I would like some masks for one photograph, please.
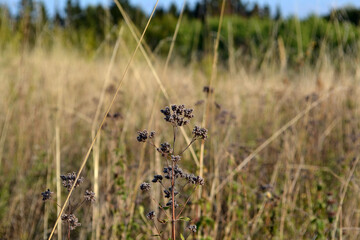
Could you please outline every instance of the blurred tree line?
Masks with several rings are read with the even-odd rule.
[[[285,52],[288,63],[297,63],[305,61],[314,61],[324,52],[357,57],[360,44],[360,10],[353,8],[336,9],[324,17],[311,16],[300,21],[297,17],[283,18],[279,7],[273,13],[268,5],[249,4],[241,0],[226,0],[224,24],[221,31],[220,54],[221,59],[226,60],[231,55],[240,55],[245,59],[255,57],[261,62],[283,57],[279,52]],[[35,46],[51,49],[56,40],[61,42],[64,46],[73,48],[90,56],[99,53],[100,46],[106,45],[111,46],[116,40],[119,26],[123,25],[123,17],[114,3],[107,7],[99,5],[82,8],[78,0],[67,0],[65,9],[59,13],[60,9],[50,18],[43,2],[30,0],[21,0],[18,12],[15,16],[11,15],[8,8],[4,5],[0,6],[0,48],[31,49]],[[184,17],[178,35],[176,51],[178,55],[186,59],[191,58],[201,58],[212,52],[213,40],[216,34],[221,6],[221,0],[200,0],[193,8],[186,4],[184,8]],[[180,11],[174,2],[167,8],[159,7],[150,26],[146,35],[146,40],[151,49],[160,55],[167,53]],[[118,0],[134,23],[140,30],[144,27],[148,16],[143,10],[130,4],[129,0]],[[128,36],[129,44],[132,42]]]

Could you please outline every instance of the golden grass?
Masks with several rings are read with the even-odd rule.
[[[147,239],[154,231],[144,220],[142,209],[151,206],[137,192],[139,182],[159,172],[159,162],[154,152],[136,143],[136,131],[145,128],[158,129],[162,116],[157,110],[169,104],[167,97],[154,101],[160,90],[169,94],[168,98],[195,108],[196,115],[193,124],[200,124],[204,118],[198,113],[205,108],[204,103],[196,104],[208,97],[201,91],[208,81],[203,69],[210,67],[204,62],[193,62],[185,66],[175,60],[161,77],[164,63],[160,58],[149,64],[150,57],[144,61],[143,54],[130,55],[135,50],[120,39],[109,68],[109,58],[87,59],[59,46],[48,52],[38,48],[28,53],[3,52],[0,67],[0,105],[2,113],[0,117],[0,162],[1,166],[0,235],[10,239],[39,239],[50,234],[51,228],[44,234],[42,229],[50,227],[57,221],[56,206],[50,205],[44,210],[40,195],[45,188],[56,189],[56,169],[61,155],[61,173],[83,170],[91,189],[98,180],[99,235],[105,239]],[[261,71],[244,65],[237,59],[233,73],[221,67],[213,76],[214,95],[207,101],[213,110],[208,116],[209,140],[204,146],[204,176],[206,183],[203,189],[203,202],[194,202],[183,214],[194,218],[195,209],[200,208],[204,219],[198,235],[215,239],[277,239],[311,239],[318,236],[358,240],[360,224],[358,171],[356,167],[360,147],[359,94],[359,68],[340,72],[325,59],[318,70],[306,65],[298,70],[285,69],[287,64],[263,66]],[[106,110],[112,114],[118,112],[123,116],[118,119],[104,118],[100,143],[94,156],[99,156],[98,162],[85,164],[96,139],[92,137],[93,121],[101,104],[113,107]],[[83,211],[79,219],[83,226],[73,234],[74,238],[85,239],[91,235],[91,211]],[[193,156],[188,153],[183,157],[188,169],[200,170]],[[335,206],[328,204],[329,192],[336,200]],[[99,167],[99,180],[94,179],[93,169]],[[167,132],[160,132],[158,142],[169,136]],[[197,144],[193,153],[197,157],[202,155]],[[334,223],[329,221],[329,216],[335,211]],[[179,138],[179,142],[185,145],[186,140]],[[104,75],[108,81],[104,89]],[[259,187],[270,183],[270,188]],[[154,119],[149,125],[150,115]],[[190,129],[184,129],[188,135]],[[54,179],[50,185],[48,179]],[[117,88],[120,81],[121,89]]]

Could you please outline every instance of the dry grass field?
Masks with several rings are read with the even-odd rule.
[[[0,57],[0,239],[48,239],[60,210],[69,192],[61,186],[60,174],[78,172],[90,147],[91,151],[81,175],[85,180],[72,194],[72,199],[81,199],[86,188],[95,191],[96,202],[92,205],[85,203],[76,214],[82,225],[71,232],[71,239],[159,239],[154,223],[145,218],[150,209],[160,212],[156,202],[165,203],[160,185],[153,185],[151,197],[140,193],[139,185],[143,182],[148,182],[167,165],[158,153],[150,145],[137,143],[137,131],[145,129],[156,131],[155,145],[172,138],[172,127],[164,122],[160,109],[173,104],[183,104],[194,109],[194,119],[178,133],[177,143],[180,148],[186,147],[194,124],[208,128],[208,141],[196,141],[182,157],[181,167],[205,178],[205,184],[196,189],[182,215],[191,218],[177,222],[177,240],[181,235],[192,239],[360,239],[360,191],[359,170],[360,124],[359,91],[360,71],[358,59],[344,57],[341,66],[333,65],[333,59],[325,53],[313,64],[305,63],[293,68],[287,68],[284,59],[281,63],[270,57],[267,63],[244,64],[240,56],[233,60],[231,72],[222,62],[212,66],[213,56],[185,64],[174,56],[168,65],[165,60],[147,52],[148,62],[140,50],[135,55],[124,78],[123,76],[136,45],[120,37],[112,54],[89,58],[59,44],[48,50],[38,46],[31,50],[2,50]],[[154,221],[162,233],[161,239],[170,239],[171,225]],[[47,188],[54,192],[51,201],[44,202],[41,195]],[[185,189],[180,195],[180,205],[190,195],[191,191]],[[197,224],[197,232],[191,235],[186,228],[190,224]],[[104,116],[105,121],[93,146],[91,144]],[[119,91],[108,115],[106,112],[119,86]],[[64,237],[68,225],[60,222]],[[57,229],[53,239],[62,239]]]

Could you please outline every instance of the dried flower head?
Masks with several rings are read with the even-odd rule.
[[[196,233],[197,229],[197,226],[195,225],[190,225],[187,227],[191,232]]]
[[[178,177],[185,178],[186,176],[186,175],[183,170],[179,167],[177,166],[179,165],[175,165],[174,170],[174,174],[175,178],[180,178]],[[172,166],[168,166],[163,169],[163,173],[165,173],[165,176],[163,176],[167,179],[171,179],[173,173],[172,170]]]
[[[213,93],[213,88],[211,88],[208,86],[204,86],[203,88],[203,92],[207,94],[212,93]]]
[[[199,185],[204,185],[204,179],[199,176],[195,176],[194,174],[187,174],[185,177],[186,181],[187,179],[190,184]]]
[[[166,203],[166,207],[172,207],[172,198],[170,198],[170,200]],[[175,209],[179,207],[179,205],[176,201],[175,199],[174,201],[174,205]]]
[[[161,183],[163,179],[163,176],[161,175],[155,175],[153,180],[151,181],[155,183],[157,182],[160,182]]]
[[[143,192],[149,191],[151,188],[151,187],[150,183],[143,182],[140,186],[140,190]]]
[[[170,198],[171,197],[172,187],[169,187],[167,191],[167,189],[164,190],[165,196],[163,197],[167,198]],[[174,196],[178,195],[179,193],[180,192],[176,191],[175,187],[174,190]]]
[[[78,222],[78,218],[73,214],[64,214],[61,216],[61,220],[65,222],[68,222],[70,227],[70,230],[74,230],[76,227],[81,226],[81,223]]]
[[[170,144],[166,142],[165,143],[161,143],[160,146],[160,148],[157,148],[157,151],[164,157],[168,156],[168,154],[171,154],[173,150],[172,149]]]
[[[164,116],[165,121],[170,122],[173,126],[177,127],[178,126],[184,126],[188,124],[190,119],[194,117],[193,113],[192,115],[193,109],[191,109],[185,108],[185,105],[171,105],[171,110],[168,106],[161,110],[161,113],[163,113],[165,117]]]
[[[150,220],[152,220],[156,217],[156,213],[154,211],[152,211],[150,212],[145,216]]]
[[[181,160],[181,157],[179,155],[173,156],[175,155],[171,155],[171,159],[175,164]]]
[[[51,199],[52,195],[53,192],[49,191],[51,190],[50,189],[46,190],[46,191],[41,193],[42,197],[43,197],[43,201],[45,201]]]
[[[142,142],[146,142],[146,141],[148,138],[148,134],[147,130],[142,130],[144,131],[138,131],[137,141]]]
[[[199,126],[195,126],[192,132],[194,136],[194,138],[202,139],[206,140],[204,139],[207,139],[207,133],[208,133],[207,129],[198,127]]]
[[[95,202],[96,198],[95,200],[95,193],[92,191],[86,190],[84,195],[85,201],[91,202]]]
[[[149,135],[149,139],[153,139],[155,136],[155,131],[151,131]]]
[[[62,181],[63,186],[64,186],[69,192],[72,187],[75,181],[76,177],[77,176],[75,172],[71,173],[66,174],[68,175],[61,175],[60,177]],[[83,177],[80,177],[76,182],[74,188],[78,187],[83,181]]]

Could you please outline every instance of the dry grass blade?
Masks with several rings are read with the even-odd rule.
[[[143,47],[141,43],[140,44],[140,49],[147,63],[150,68],[152,73],[156,80],[164,96],[169,103],[170,105],[170,98],[163,84],[148,55]],[[132,25],[130,20],[128,16],[121,5],[122,4],[117,4],[118,7],[133,36],[135,40],[139,43],[139,40],[137,36],[134,28]],[[198,167],[199,165],[199,161],[192,146],[190,146],[190,151],[193,158]],[[183,128],[182,130],[181,128],[181,132],[187,143],[188,144],[189,144],[191,140],[187,135]],[[179,20],[178,23],[180,25]]]
[[[350,172],[345,184],[341,195],[339,204],[335,219],[333,227],[334,227],[331,233],[331,239],[337,239],[335,238],[337,227],[337,226],[341,212],[342,212],[343,203],[346,195],[349,184],[354,173],[360,158],[360,157],[356,157],[355,162],[354,160],[353,166]],[[340,228],[339,233],[341,237],[341,227]],[[340,227],[341,225],[340,223]]]
[[[184,0],[183,3],[182,9],[181,9],[180,13],[176,26],[174,34],[172,38],[171,44],[170,47],[166,61],[163,73],[163,77],[166,74],[167,68],[172,55],[173,50],[175,45],[175,41],[177,37],[178,32],[179,30],[183,15],[186,4],[186,0]]]
[[[213,84],[212,84],[217,73],[218,50],[220,39],[220,33],[222,25],[225,7],[226,0],[223,0],[222,3],[221,11],[218,28],[217,33],[216,42],[215,40],[214,54],[212,66],[211,74],[208,86],[209,90],[207,98],[205,100],[205,109],[203,114],[202,125],[203,127],[207,127],[207,119],[210,113],[210,105],[211,99],[213,95],[211,90]],[[204,154],[205,140],[201,141],[199,164],[200,162],[199,176],[201,177],[203,176],[204,166]],[[199,188],[198,198],[200,199],[201,197],[202,191],[202,187]],[[201,214],[201,208],[199,208],[198,216],[202,215]]]
[[[336,93],[348,89],[344,87],[342,87],[327,93],[316,101],[311,104],[305,109],[284,125],[257,148],[247,157],[230,173],[228,175],[221,183],[218,187],[217,186],[216,192],[218,192],[239,172],[259,153],[264,149],[279,136],[289,128],[295,124],[300,119],[313,109],[332,95]]]
[[[128,62],[124,72],[121,78],[117,89],[105,113],[102,121],[99,127],[85,156],[80,168],[74,181],[75,182],[77,182],[83,169],[84,168],[92,149],[100,132],[102,127],[105,123],[106,117],[110,111],[111,108],[115,101],[120,89],[122,85],[122,83],[135,56],[141,44],[141,42],[144,36],[153,16],[157,6],[159,0],[157,0],[154,7],[152,12],[145,27],[140,39],[129,62]],[[65,208],[74,189],[75,185],[76,184],[73,184],[66,199],[60,212],[57,218],[53,228],[49,237],[49,240],[51,239],[55,231],[57,225]],[[117,0],[114,2],[118,5],[119,4]]]

